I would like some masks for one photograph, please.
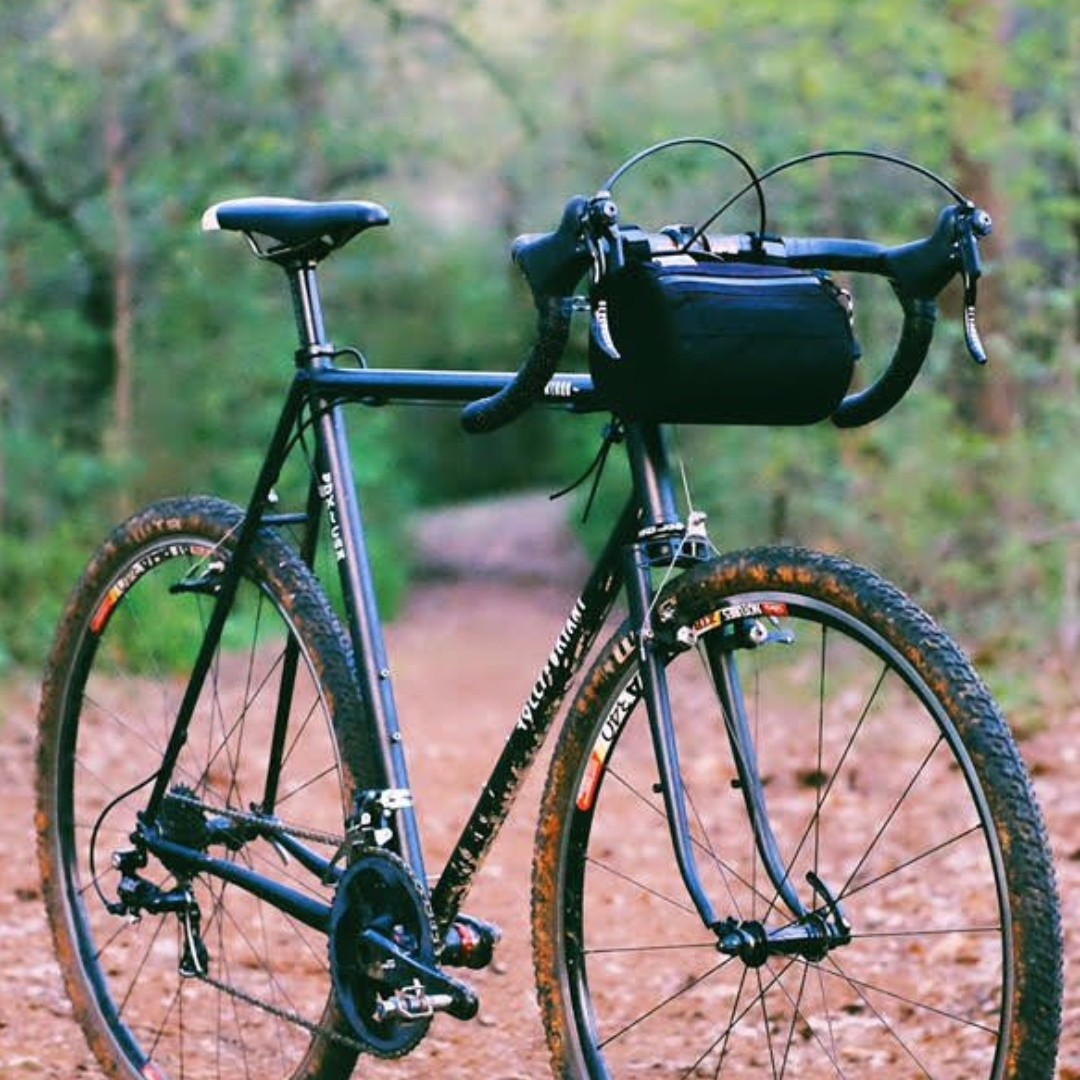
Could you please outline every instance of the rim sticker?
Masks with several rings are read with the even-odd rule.
[[[169,543],[147,554],[132,564],[111,586],[90,621],[90,632],[98,637],[103,632],[117,606],[132,586],[140,580],[146,573],[170,559],[181,557],[205,559],[213,555],[215,548],[207,543],[198,541]]]
[[[642,695],[642,682],[640,676],[635,676],[616,700],[602,726],[590,753],[583,777],[578,790],[576,804],[578,811],[589,812],[593,807],[609,754],[628,717]]]
[[[700,635],[741,619],[765,617],[781,618],[788,616],[788,608],[786,604],[778,602],[762,601],[733,603],[719,607],[694,622],[692,628],[696,634]]]

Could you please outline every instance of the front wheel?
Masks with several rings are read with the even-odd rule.
[[[534,947],[539,995],[556,1074],[567,1077],[925,1077],[934,1080],[1052,1080],[1062,996],[1060,918],[1045,832],[1028,779],[1002,715],[961,651],[919,610],[879,577],[842,560],[793,549],[761,549],[725,557],[683,576],[654,614],[668,650],[667,675],[694,853],[720,925],[707,928],[689,899],[674,860],[642,693],[636,633],[628,625],[616,634],[583,682],[554,756],[541,810],[533,890]],[[718,686],[737,687],[755,766],[738,771]],[[757,775],[780,871],[765,872],[761,826],[751,826],[746,790]]]

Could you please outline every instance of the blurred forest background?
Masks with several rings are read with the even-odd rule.
[[[630,152],[667,136],[702,133],[736,145],[760,168],[826,147],[887,149],[939,171],[995,217],[978,317],[992,363],[976,370],[959,337],[959,295],[950,291],[927,372],[895,414],[863,432],[680,429],[697,501],[710,510],[712,535],[725,546],[789,538],[844,551],[899,580],[961,636],[1016,706],[1038,701],[1051,664],[1069,669],[1080,649],[1080,11],[1061,0],[754,0],[592,0],[139,0],[23,0],[0,9],[0,657],[5,665],[40,663],[63,596],[107,525],[138,504],[169,492],[209,489],[242,500],[288,377],[293,332],[281,276],[251,259],[236,238],[201,237],[198,217],[210,202],[246,194],[373,198],[391,208],[393,227],[367,235],[328,263],[323,282],[335,342],[358,345],[378,366],[515,367],[533,328],[529,302],[506,257],[514,234],[554,227],[567,195],[592,192]],[[417,507],[572,480],[594,454],[603,419],[539,414],[494,437],[462,437],[453,411],[374,413],[357,455],[393,601],[408,571],[402,524]],[[779,175],[768,187],[772,229],[907,241],[928,231],[948,196],[914,175],[872,164],[829,160]],[[717,155],[686,149],[644,166],[617,190],[625,218],[653,226],[698,217],[743,184],[739,168]],[[892,347],[888,293],[859,290],[859,331],[868,370]],[[753,226],[753,206],[740,201],[717,226],[732,233]]]

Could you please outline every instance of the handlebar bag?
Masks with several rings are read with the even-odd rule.
[[[849,388],[858,351],[844,294],[825,275],[788,268],[746,263],[703,261],[685,255],[627,264],[594,286],[590,365],[593,380],[606,405],[623,418],[671,423],[798,425],[819,422],[832,414]]]

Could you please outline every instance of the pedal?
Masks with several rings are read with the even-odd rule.
[[[397,990],[389,998],[379,998],[375,1004],[374,1020],[380,1024],[391,1022],[418,1022],[429,1019],[437,1012],[450,1010],[454,1000],[448,995],[429,995],[418,981],[411,985]]]
[[[498,926],[470,916],[459,914],[446,932],[440,957],[441,964],[477,970],[487,967],[493,960],[495,948],[502,936],[502,931]]]

